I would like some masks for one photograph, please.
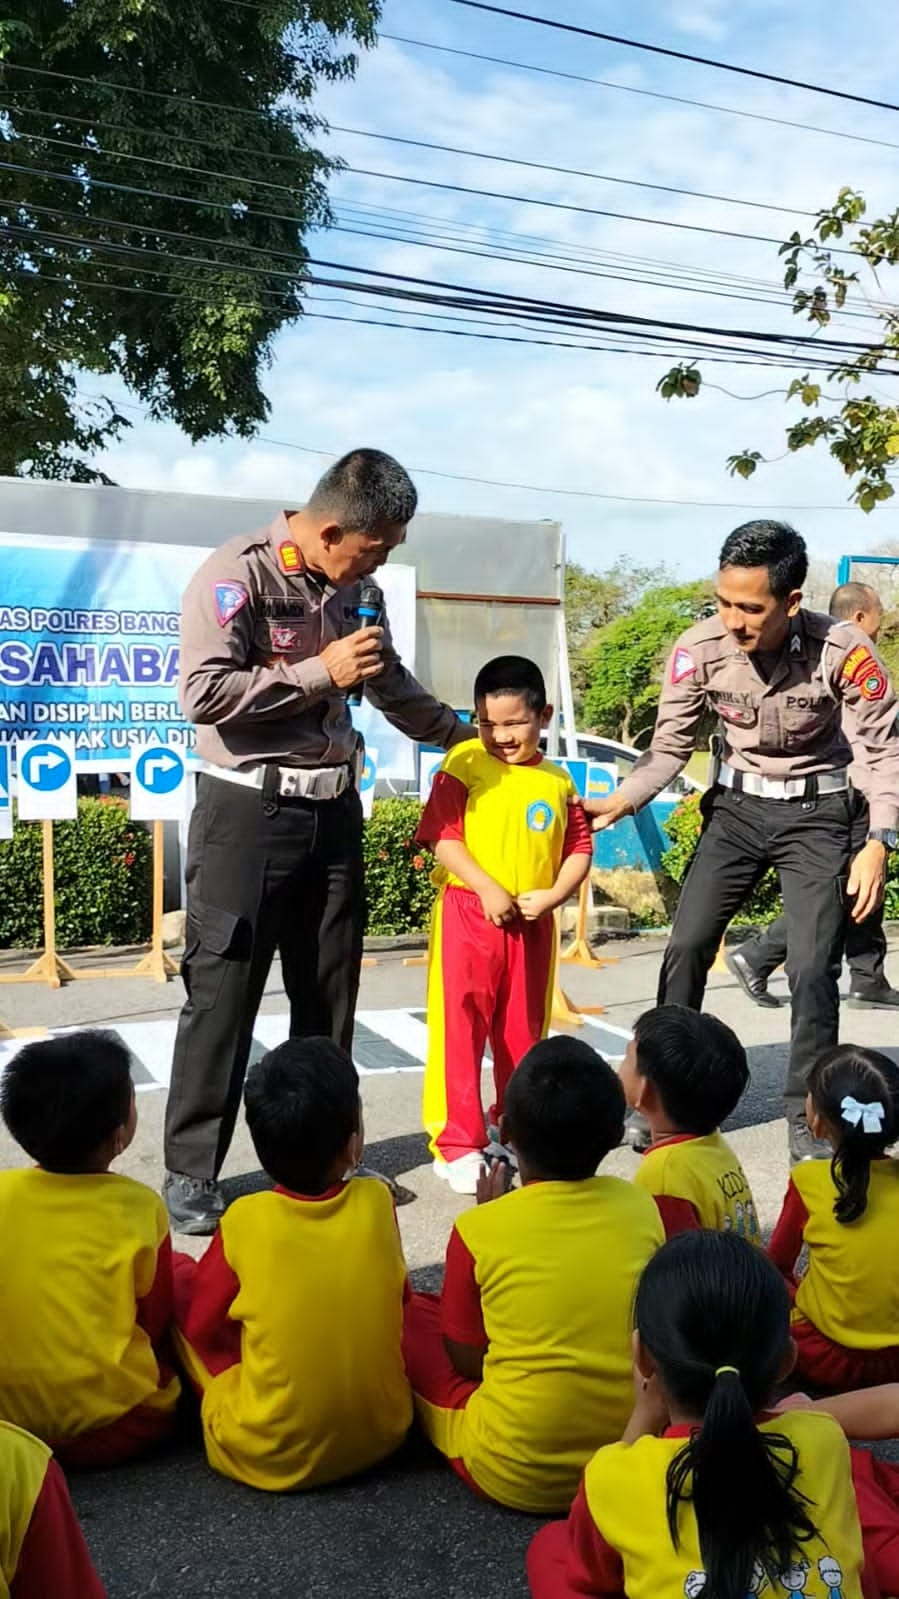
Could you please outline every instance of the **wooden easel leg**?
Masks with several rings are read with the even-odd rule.
[[[427,967],[429,963],[429,958],[427,954],[404,958],[402,963],[404,967]]]
[[[574,939],[559,955],[560,962],[577,964],[593,969],[600,969],[608,965],[617,963],[616,958],[605,958],[595,955],[590,946],[587,937],[588,916],[591,892],[589,877],[581,884],[578,900],[577,918]]]
[[[136,976],[147,976],[160,983],[166,983],[170,975],[177,975],[178,965],[165,951],[163,945],[162,921],[164,898],[164,823],[157,818],[152,824],[152,901],[151,946],[149,952],[125,975]]]
[[[725,952],[726,946],[725,939],[722,938],[715,960],[711,969],[714,972],[730,975],[725,959]]]

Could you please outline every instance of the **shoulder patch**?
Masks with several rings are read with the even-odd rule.
[[[696,663],[689,651],[682,647],[678,647],[675,651],[671,669],[671,683],[677,685],[696,673]]]
[[[278,558],[282,571],[286,574],[294,574],[304,569],[299,547],[293,540],[283,540],[278,547]]]
[[[220,626],[225,627],[248,602],[249,596],[248,591],[244,585],[234,580],[214,583],[214,600],[217,619]]]
[[[843,663],[842,678],[857,688],[863,699],[873,702],[879,701],[885,696],[887,689],[887,679],[883,668],[866,647],[862,645],[856,645],[849,653]]]

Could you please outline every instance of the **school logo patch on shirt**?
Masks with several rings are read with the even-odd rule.
[[[554,814],[551,806],[546,801],[535,801],[529,805],[526,814],[527,829],[539,833],[546,832],[552,824]]]
[[[284,573],[291,574],[302,570],[302,560],[298,546],[291,540],[284,540],[278,547],[279,562]]]
[[[842,668],[842,677],[854,685],[865,700],[876,702],[884,697],[887,689],[887,680],[883,669],[866,647],[858,644],[848,654]]]
[[[227,581],[214,584],[214,597],[217,619],[220,626],[225,627],[248,602],[249,596],[245,585],[235,581]]]
[[[696,673],[696,664],[693,658],[686,649],[679,648],[675,651],[671,671],[671,681],[675,686]]]
[[[271,646],[277,652],[287,652],[296,648],[298,640],[298,629],[281,626],[271,626]]]

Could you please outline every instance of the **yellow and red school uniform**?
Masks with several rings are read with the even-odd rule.
[[[480,1088],[482,1059],[488,1042],[492,1053],[495,1096],[490,1121],[501,1114],[505,1087],[520,1058],[548,1032],[554,961],[554,923],[550,915],[497,928],[485,919],[479,897],[446,872],[432,919],[428,989],[428,1049],[424,1086],[424,1120],[434,1154],[449,1162],[484,1146],[485,1130]],[[450,840],[463,842],[475,862],[511,895],[552,887],[568,854],[592,852],[590,828],[568,772],[539,756],[529,763],[511,766],[490,755],[478,738],[451,749],[437,774],[417,832],[418,841],[431,845]]]
[[[406,1272],[389,1189],[376,1179],[354,1178],[311,1198],[281,1188],[240,1198],[228,1208],[200,1264],[176,1255],[176,1344],[188,1374],[202,1396],[201,1417],[208,1464],[225,1476],[271,1491],[320,1486],[363,1470],[392,1453],[403,1441],[413,1416],[401,1345]]]
[[[680,1232],[697,1228],[731,1232],[757,1244],[761,1244],[761,1234],[751,1190],[739,1160],[719,1131],[704,1135],[677,1134],[654,1142],[643,1156],[634,1177],[635,1182],[655,1198],[669,1238]]]
[[[797,1372],[820,1387],[837,1391],[899,1381],[899,1257],[895,1248],[899,1232],[899,1163],[886,1157],[872,1161],[866,1211],[850,1224],[839,1223],[832,1212],[837,1193],[829,1162],[804,1161],[793,1169],[783,1208],[769,1245],[769,1256],[793,1285],[793,1274],[803,1245],[808,1247],[808,1269],[796,1286],[791,1330],[798,1349]]]
[[[105,1590],[94,1567],[77,1520],[62,1471],[52,1458],[49,1448],[27,1432],[0,1421],[0,1599],[105,1599]]]
[[[66,1465],[105,1466],[145,1451],[171,1431],[180,1384],[165,1356],[173,1306],[171,1252],[167,1214],[159,1196],[144,1185],[117,1173],[63,1175],[34,1168],[0,1172],[0,1416],[45,1440]]]
[[[692,1429],[675,1425],[660,1437],[646,1436],[631,1444],[617,1443],[601,1449],[588,1465],[567,1521],[550,1524],[537,1533],[528,1550],[528,1578],[533,1599],[571,1599],[593,1595],[609,1599],[681,1599],[702,1594],[704,1575],[695,1515],[690,1500],[682,1501],[678,1520],[679,1548],[674,1548],[666,1519],[667,1470]],[[870,1550],[863,1543],[849,1445],[835,1419],[824,1414],[798,1410],[766,1416],[759,1423],[759,1431],[787,1436],[796,1449],[799,1469],[794,1488],[805,1497],[818,1536],[801,1546],[796,1566],[783,1590],[801,1593],[804,1599],[832,1599],[835,1588],[843,1599],[860,1599],[874,1587],[861,1579],[868,1553],[876,1580],[894,1581],[897,1574],[896,1513],[892,1505],[893,1551],[876,1533]],[[740,1493],[739,1462],[734,1463],[734,1493]],[[884,1593],[895,1592],[895,1586],[881,1586]]]
[[[620,1438],[632,1406],[632,1309],[638,1277],[665,1237],[658,1212],[650,1197],[619,1178],[600,1176],[579,1182],[534,1182],[458,1216],[450,1239],[442,1296],[413,1295],[407,1304],[405,1354],[419,1419],[431,1441],[478,1492],[506,1506],[536,1513],[561,1512],[569,1505],[586,1461],[601,1442]],[[457,1375],[444,1348],[444,1338],[484,1351],[482,1382],[469,1382]]]

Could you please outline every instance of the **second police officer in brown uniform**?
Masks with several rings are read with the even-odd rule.
[[[202,763],[187,850],[187,933],[182,973],[187,995],[178,1026],[166,1114],[164,1194],[173,1223],[182,1232],[212,1232],[225,1205],[216,1179],[232,1138],[259,1004],[276,950],[280,952],[292,1036],[325,1035],[350,1048],[365,921],[361,805],[356,781],[360,746],[347,709],[347,696],[362,683],[368,700],[408,737],[445,748],[471,734],[451,709],[431,696],[400,662],[385,618],[365,627],[357,615],[361,589],[400,543],[418,502],[414,485],[398,462],[376,450],[356,450],[336,463],[318,483],[303,511],[281,514],[269,528],[230,540],[208,557],[187,586],[182,611],[180,691],[184,712],[197,726],[197,753]]]
[[[800,608],[808,561],[803,538],[786,524],[757,520],[737,529],[723,544],[717,579],[717,617],[697,623],[679,638],[668,662],[651,745],[612,797],[587,805],[600,828],[642,807],[667,785],[691,756],[705,711],[719,716],[710,785],[702,800],[703,830],[683,884],[659,982],[658,1001],[701,1008],[710,967],[728,923],[771,865],[778,869],[787,923],[787,966],[792,1002],[791,1050],[785,1092],[792,1158],[824,1154],[806,1129],[804,1109],[807,1076],[818,1055],[838,1038],[838,988],[847,912],[859,923],[882,899],[887,853],[895,846],[899,812],[899,742],[896,698],[871,640],[855,626]],[[848,772],[853,756],[864,772],[870,810],[867,842],[853,858],[850,827],[862,799],[851,787]],[[841,730],[843,704],[854,712],[854,753]]]

